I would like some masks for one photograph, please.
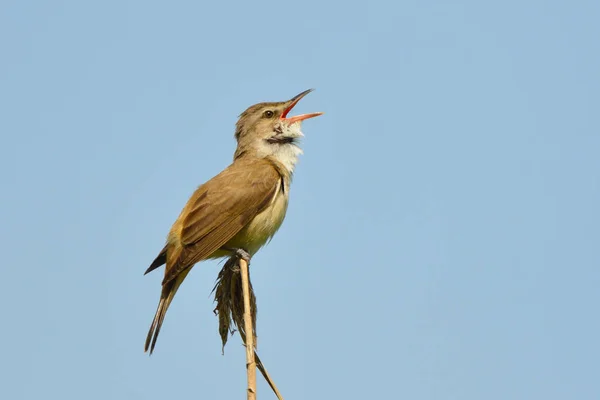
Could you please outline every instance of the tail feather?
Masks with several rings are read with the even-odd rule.
[[[181,272],[176,279],[164,285],[162,289],[161,296],[155,315],[146,339],[144,351],[147,352],[149,349],[151,355],[153,353],[160,330],[162,325],[167,311],[179,287],[189,272],[189,268]]]

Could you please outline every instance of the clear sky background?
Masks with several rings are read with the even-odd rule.
[[[600,210],[600,3],[596,1],[442,1],[300,2],[4,1],[0,6],[1,251],[2,255],[0,397],[6,399],[244,399],[245,359],[238,335],[231,339],[223,357],[210,293],[220,266],[216,261],[197,265],[180,290],[168,314],[154,356],[143,354],[143,343],[159,297],[161,274],[141,275],[163,245],[168,229],[193,190],[229,164],[234,150],[233,128],[239,113],[255,102],[285,100],[308,88],[317,88],[298,105],[296,112],[324,111],[326,115],[304,123],[304,150],[292,188],[287,219],[276,238],[253,259],[252,277],[258,298],[259,352],[286,399],[600,399]],[[260,378],[259,399],[275,398]]]

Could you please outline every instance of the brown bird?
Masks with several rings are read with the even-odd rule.
[[[237,142],[233,163],[217,175],[199,187],[190,198],[170,230],[164,247],[144,274],[166,264],[159,304],[145,343],[145,351],[153,352],[166,312],[178,289],[193,266],[203,260],[227,257],[235,254],[248,260],[271,239],[283,222],[287,209],[291,179],[298,156],[303,153],[297,142],[303,135],[301,131],[301,121],[321,115],[321,112],[288,117],[290,111],[311,89],[301,93],[290,100],[282,102],[261,103],[251,106],[241,114],[236,125],[235,137]]]

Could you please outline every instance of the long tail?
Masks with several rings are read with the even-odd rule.
[[[162,325],[168,308],[172,301],[179,287],[189,272],[191,268],[183,271],[173,280],[164,285],[162,289],[161,296],[156,313],[148,333],[145,345],[145,353],[150,349],[150,354],[152,354]]]

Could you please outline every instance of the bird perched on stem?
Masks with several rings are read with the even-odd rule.
[[[236,254],[248,261],[276,232],[283,222],[287,208],[291,178],[298,156],[303,153],[297,143],[302,136],[301,121],[323,114],[319,112],[288,117],[288,112],[313,89],[302,92],[288,101],[255,104],[240,115],[235,132],[237,143],[233,163],[217,175],[199,187],[190,198],[170,230],[164,247],[145,273],[149,273],[162,265],[166,264],[159,304],[145,343],[145,351],[153,352],[167,310],[181,284],[193,266],[203,260],[227,257]]]

